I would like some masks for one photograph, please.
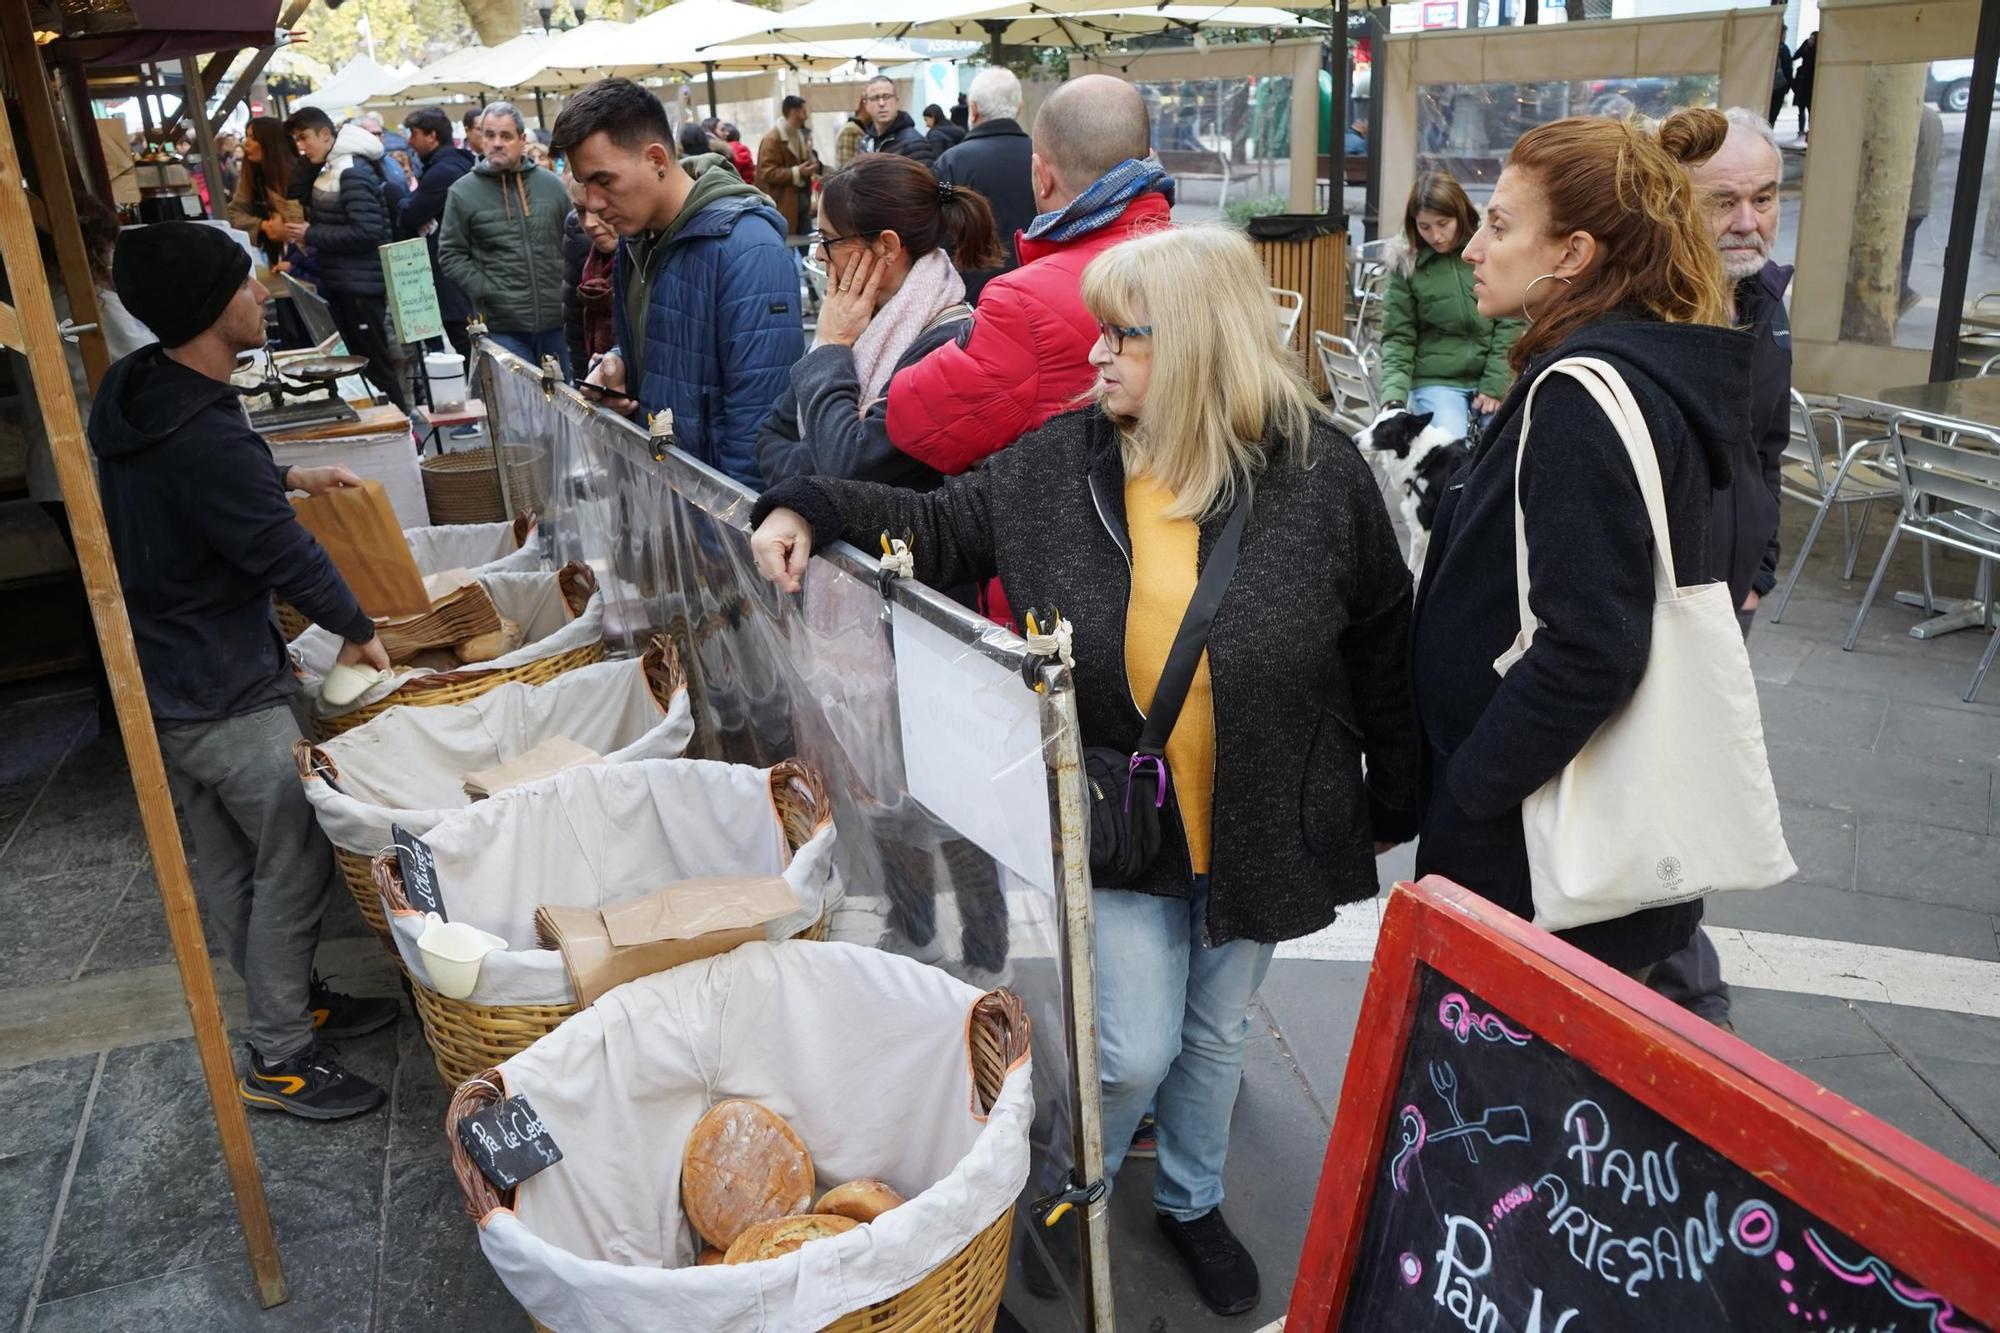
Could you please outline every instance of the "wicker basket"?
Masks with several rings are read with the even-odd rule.
[[[448,998],[427,988],[413,977],[410,987],[438,1072],[448,1087],[456,1088],[468,1079],[520,1051],[579,1011],[578,1004],[485,1006]],[[770,773],[771,794],[782,823],[788,850],[794,854],[831,822],[831,806],[822,780],[816,770],[794,759],[775,764]],[[405,894],[394,850],[377,855],[370,865],[371,882],[392,911],[413,911]],[[816,922],[793,938],[823,941],[828,937],[828,916],[824,912]]]
[[[413,677],[394,692],[373,703],[330,717],[310,719],[317,740],[323,741],[357,727],[395,706],[432,706],[464,703],[506,683],[544,684],[570,670],[603,660],[606,651],[600,639],[571,650],[506,668],[469,667]],[[574,561],[556,573],[559,588],[572,616],[579,615],[597,590],[596,579],[587,566]]]
[[[335,846],[334,851],[342,877],[361,915],[401,968],[402,964],[382,910],[380,893],[374,883],[371,857]],[[687,685],[677,652],[664,637],[655,635],[641,659],[649,689],[664,713],[671,710],[673,695]],[[331,758],[311,743],[302,739],[294,744],[293,753],[301,779],[316,775],[330,782],[338,783],[338,769]]]
[[[834,1321],[824,1333],[986,1333],[994,1327],[1006,1279],[1014,1210],[1010,1208],[937,1268],[905,1291]],[[1032,1028],[1021,999],[1006,991],[994,991],[974,1006],[970,1024],[970,1044],[975,1085],[984,1111],[992,1111],[1008,1071],[1028,1050]],[[466,1212],[477,1222],[497,1207],[512,1207],[512,1193],[502,1196],[471,1162],[457,1138],[458,1122],[500,1099],[500,1070],[486,1067],[458,1087],[447,1111],[446,1126],[454,1170],[465,1197]],[[531,1318],[531,1326],[540,1333],[557,1333]]]
[[[281,633],[288,644],[294,641],[313,624],[282,597],[274,597],[274,609]],[[537,516],[533,509],[524,509],[517,513],[513,523],[516,549],[523,545],[528,535],[534,531],[537,523]],[[442,570],[428,570],[420,568],[419,572],[426,575],[443,572]]]
[[[428,510],[432,524],[499,522],[507,517],[494,467],[492,447],[484,446],[423,459],[420,466]],[[526,444],[502,444],[506,461],[508,494],[516,508],[542,509],[545,503],[539,475],[545,456],[542,450]]]

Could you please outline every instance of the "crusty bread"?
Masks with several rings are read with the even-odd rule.
[[[809,1214],[779,1218],[755,1225],[745,1230],[728,1249],[726,1262],[733,1265],[777,1258],[797,1250],[810,1242],[838,1235],[862,1225],[851,1218],[829,1215]]]
[[[821,1197],[813,1210],[816,1214],[833,1215],[849,1218],[859,1223],[869,1223],[884,1213],[901,1205],[905,1200],[883,1181],[871,1178],[854,1180],[834,1188]]]
[[[702,1249],[697,1259],[697,1266],[709,1266],[723,1264],[726,1260],[726,1252],[710,1245]]]
[[[808,1211],[816,1178],[806,1146],[779,1115],[744,1099],[721,1102],[701,1118],[691,1132],[684,1151],[682,1177],[683,1209],[697,1232],[710,1245],[726,1249],[752,1225]]]

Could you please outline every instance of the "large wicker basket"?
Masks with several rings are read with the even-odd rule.
[[[543,684],[573,669],[603,660],[606,650],[600,639],[573,649],[506,668],[469,667],[415,677],[379,701],[329,717],[310,719],[317,740],[325,740],[357,727],[395,706],[433,706],[464,703],[502,685],[515,682]],[[589,567],[574,561],[556,573],[559,588],[572,617],[581,614],[598,587]]]
[[[1010,1207],[962,1249],[907,1290],[832,1322],[824,1333],[986,1333],[994,1327],[1005,1284],[1014,1212]],[[1028,1051],[1032,1027],[1021,1000],[1008,991],[993,991],[974,1006],[969,1031],[974,1080],[983,1111],[991,1112],[1009,1070]],[[486,1067],[458,1087],[447,1111],[446,1126],[454,1170],[465,1197],[465,1210],[476,1222],[498,1207],[513,1207],[513,1192],[502,1195],[474,1166],[457,1139],[458,1122],[500,1099],[499,1069]],[[530,1318],[537,1333],[563,1333]]]
[[[500,522],[507,517],[490,445],[423,459],[420,466],[428,510],[433,524]],[[544,505],[540,475],[544,452],[526,444],[503,444],[508,495],[516,508],[542,509]]]
[[[383,915],[381,894],[374,882],[370,856],[335,846],[334,851],[342,876],[361,915],[401,968],[401,961]],[[687,686],[677,651],[661,636],[655,636],[641,659],[648,687],[664,713],[671,710],[673,695]],[[333,759],[308,741],[296,741],[293,752],[301,779],[314,775],[337,784],[339,773]]]
[[[281,633],[288,645],[311,627],[311,622],[282,597],[274,597],[274,609]],[[521,509],[512,522],[515,550],[519,549],[536,527],[537,517],[532,509]],[[419,573],[425,575],[443,573],[443,569],[425,568],[421,558],[418,563]],[[429,529],[404,529],[406,537],[415,532],[425,532]]]
[[[411,977],[411,992],[438,1070],[446,1086],[453,1087],[522,1050],[578,1012],[579,1005],[479,1005],[442,996]],[[821,776],[811,767],[794,759],[775,764],[770,773],[771,796],[783,826],[788,851],[795,853],[831,822],[831,806]],[[391,911],[413,911],[405,893],[394,850],[375,856],[370,867],[371,881]],[[829,920],[825,912],[813,925],[793,938],[825,940]]]

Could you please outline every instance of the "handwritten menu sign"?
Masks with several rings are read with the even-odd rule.
[[[423,237],[381,245],[377,250],[385,282],[386,302],[399,341],[406,343],[442,336],[443,326],[427,241]]]
[[[434,854],[423,840],[399,825],[392,825],[392,837],[405,895],[414,909],[419,912],[435,912],[442,918],[447,919],[437,881]]]
[[[1353,1290],[1339,1326],[1344,1330],[1536,1330],[1540,1333],[1638,1328],[1856,1331],[1977,1329],[1948,1299],[1899,1274],[1870,1252],[1535,1036],[1501,1009],[1426,967],[1389,1141],[1385,1142]]]
[[[561,1151],[524,1097],[512,1096],[489,1105],[484,1109],[460,1120],[457,1127],[458,1139],[473,1163],[498,1190],[506,1191],[562,1160]]]
[[[2000,1305],[2000,1192],[1725,1035],[1703,1027],[1567,946],[1441,881],[1397,888],[1385,924],[1287,1327],[1293,1333],[1633,1333],[1654,1329],[1712,1333],[1989,1333]]]

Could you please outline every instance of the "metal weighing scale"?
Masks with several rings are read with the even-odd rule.
[[[263,381],[242,391],[251,424],[260,434],[271,435],[326,425],[359,421],[359,414],[338,395],[337,381],[344,376],[360,373],[367,365],[365,357],[317,355],[287,363],[281,371],[275,360],[267,357]],[[258,407],[251,404],[259,398],[268,398],[268,406]]]

